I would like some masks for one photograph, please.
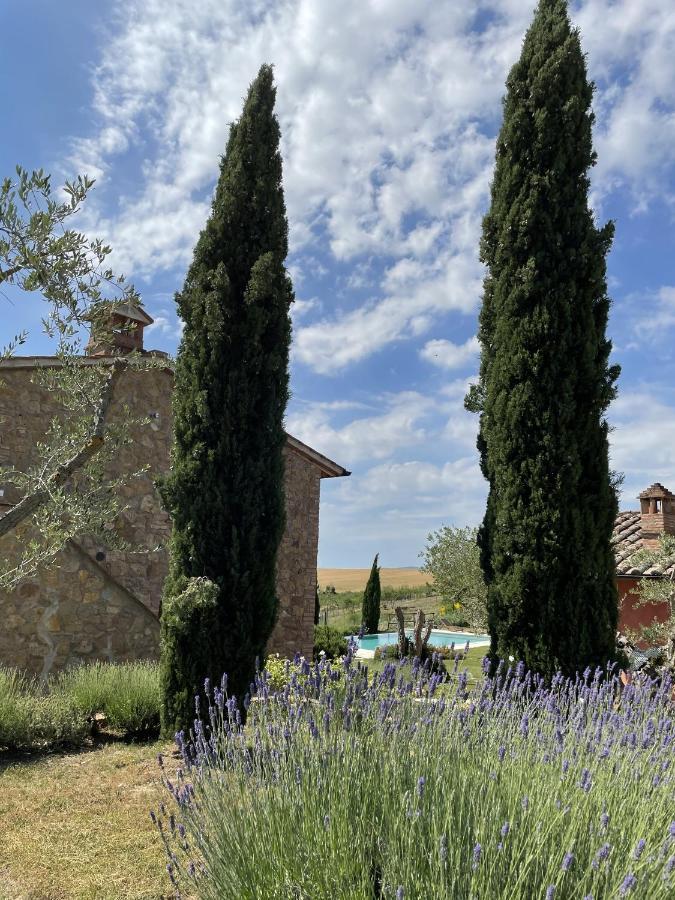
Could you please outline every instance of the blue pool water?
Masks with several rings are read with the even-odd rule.
[[[432,630],[429,640],[429,646],[449,646],[454,642],[458,650],[464,647],[468,641],[470,645],[480,642],[489,641],[489,635],[457,633]],[[370,635],[366,635],[361,638],[355,637],[357,645],[362,649],[373,650],[379,647],[393,644],[397,642],[398,636],[396,632],[389,632]],[[407,631],[408,636],[412,635],[412,631]]]

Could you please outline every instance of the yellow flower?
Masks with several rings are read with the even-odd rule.
[[[454,605],[454,609],[457,610],[461,609],[461,603],[457,602],[455,602]]]

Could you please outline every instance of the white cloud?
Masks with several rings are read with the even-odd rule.
[[[311,445],[321,452],[350,468],[361,461],[389,458],[399,449],[423,444],[427,436],[424,420],[434,408],[434,400],[414,392],[404,392],[394,395],[386,395],[376,400],[379,410],[374,414],[361,416],[339,426],[333,423],[333,414],[337,411],[359,408],[364,409],[363,405],[350,402],[316,403],[303,404],[289,415],[287,421],[287,430],[302,441]]]
[[[623,491],[623,505],[627,508],[635,508],[637,494],[655,481],[659,481],[675,491],[675,409],[672,386],[668,386],[665,391],[654,384],[638,390],[630,390],[620,394],[611,406],[609,420],[615,428],[610,436],[611,462],[614,469],[625,474],[626,480]]]
[[[657,291],[655,296],[647,299],[647,305],[653,307],[646,314],[641,316],[636,326],[636,331],[639,337],[652,337],[659,336],[665,339],[669,330],[675,326],[675,286],[663,286]]]
[[[347,0],[337,4],[316,0],[289,0],[271,5],[261,0],[204,0],[196,5],[186,0],[119,0],[94,81],[97,131],[73,143],[73,160],[104,179],[114,174],[114,160],[132,148],[145,159],[139,193],[121,199],[116,209],[90,223],[114,245],[118,267],[136,276],[185,265],[208,212],[206,193],[214,182],[229,123],[238,116],[246,89],[262,61],[275,62],[291,245],[296,254],[318,242],[344,262],[388,261],[382,283],[353,268],[348,284],[373,286],[369,302],[356,311],[349,305],[298,331],[295,350],[298,359],[321,373],[334,373],[396,341],[428,331],[439,313],[474,310],[479,296],[481,271],[476,258],[481,216],[486,204],[493,161],[494,131],[508,67],[515,61],[532,6],[517,0],[482,0],[481,6],[496,13],[481,32],[474,31],[475,9],[471,4],[439,4],[426,0]],[[672,162],[675,127],[675,8],[666,0],[583,0],[573,9],[599,90],[596,96],[599,163],[593,184],[599,198],[615,185],[630,184],[637,204],[649,202]]]
[[[434,365],[444,369],[452,369],[461,368],[472,362],[480,350],[480,343],[475,335],[463,344],[459,345],[445,339],[435,339],[427,342],[419,353],[421,357]]]

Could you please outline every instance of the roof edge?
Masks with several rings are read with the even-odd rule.
[[[287,446],[299,455],[316,465],[322,471],[322,477],[345,477],[352,474],[343,467],[286,432]]]

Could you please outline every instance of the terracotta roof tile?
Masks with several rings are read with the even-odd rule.
[[[671,575],[675,569],[675,555],[659,566],[653,566],[647,563],[634,560],[635,553],[643,548],[640,521],[640,511],[626,511],[618,514],[616,518],[612,538],[616,562],[616,571],[618,575],[629,576],[656,575]]]

